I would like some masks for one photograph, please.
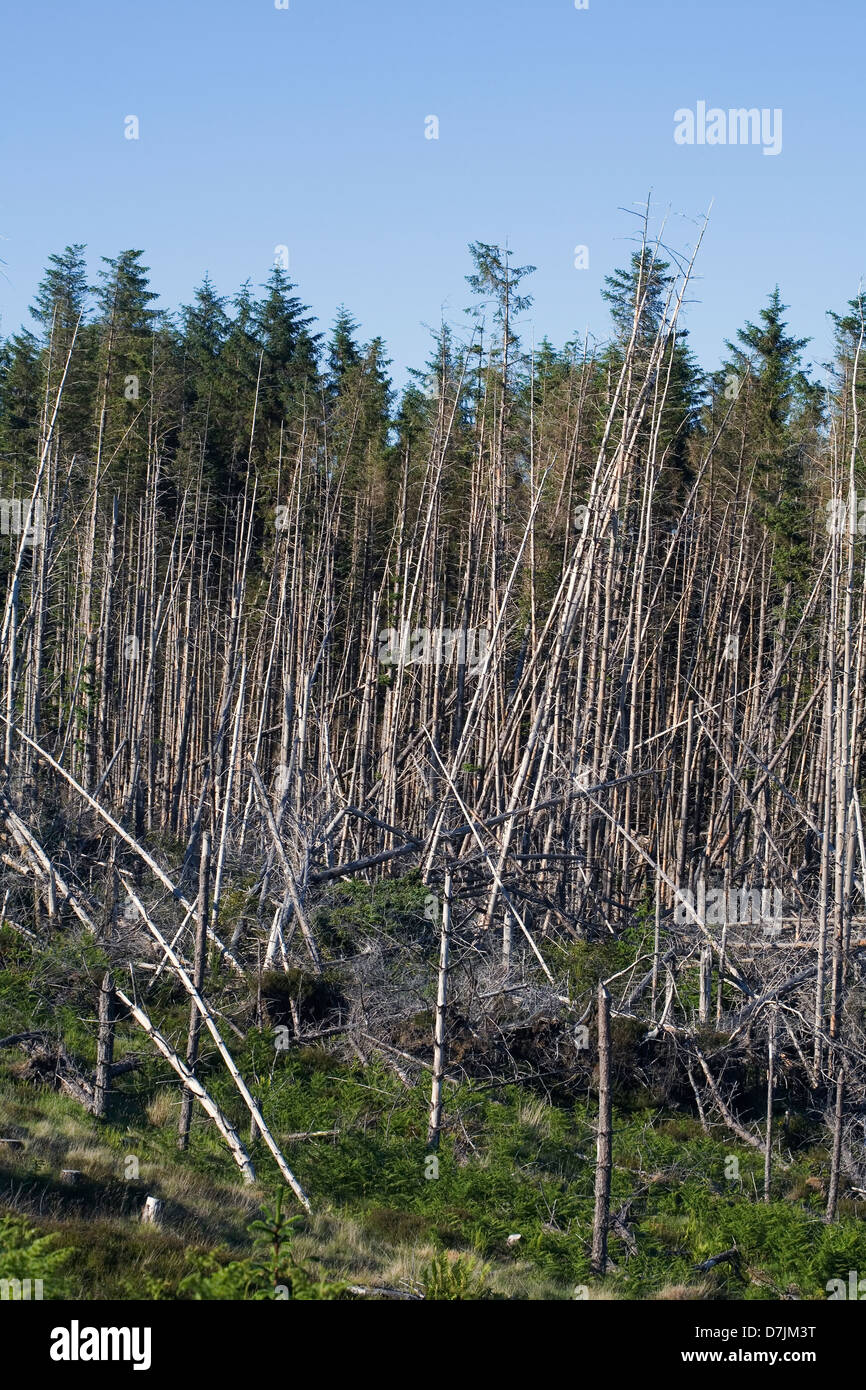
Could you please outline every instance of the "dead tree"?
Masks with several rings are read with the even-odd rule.
[[[764,1152],[764,1175],[763,1198],[765,1203],[770,1203],[771,1193],[773,1125],[774,1086],[775,1048],[776,1036],[776,1011],[774,1005],[770,1011],[768,1025],[767,1058],[766,1126]]]
[[[99,995],[99,1001],[96,1074],[95,1078],[93,1114],[102,1119],[107,1113],[108,1099],[113,1058],[115,1019],[115,1001],[113,979],[111,971],[106,971],[102,979]]]
[[[598,1116],[594,1216],[590,1265],[593,1273],[601,1278],[607,1273],[607,1246],[610,1215],[610,1197],[612,1166],[612,1110],[611,1077],[610,995],[604,983],[600,981],[598,989]]]
[[[439,961],[437,983],[437,998],[434,1023],[433,1069],[427,1147],[434,1151],[438,1149],[441,1129],[442,1105],[442,1093],[446,1062],[446,1016],[451,928],[452,900],[452,870],[450,865],[445,874],[440,916],[441,920]]]
[[[826,1218],[828,1222],[835,1220],[837,1207],[842,1149],[845,1087],[845,1066],[840,1064],[837,1070],[831,1170],[828,1192]]]
[[[207,946],[207,927],[209,912],[210,836],[205,830],[202,834],[193,977],[195,988],[200,994],[203,988]],[[195,1073],[201,1024],[201,1015],[193,999],[190,1005],[190,1016],[186,1055],[186,1063],[191,1073]],[[178,1134],[178,1148],[184,1151],[188,1144],[192,1113],[193,1096],[189,1088],[184,1088]]]

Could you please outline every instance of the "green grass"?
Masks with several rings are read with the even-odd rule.
[[[517,1086],[490,1093],[468,1085],[450,1092],[447,1109],[462,1122],[442,1140],[438,1178],[426,1178],[426,1085],[409,1092],[382,1064],[356,1068],[286,1052],[260,1090],[265,1115],[275,1134],[338,1127],[337,1138],[284,1144],[287,1157],[314,1204],[316,1215],[301,1221],[297,1238],[301,1256],[334,1280],[358,1284],[417,1281],[439,1253],[487,1264],[486,1285],[498,1297],[572,1297],[575,1285],[590,1286],[588,1255],[593,1203],[593,1107],[582,1101],[567,1109],[530,1101]],[[61,1276],[46,1264],[46,1297],[113,1298],[216,1296],[249,1276],[250,1221],[280,1183],[275,1166],[263,1146],[253,1151],[260,1183],[247,1189],[210,1126],[197,1119],[188,1154],[175,1148],[176,1091],[138,1076],[124,1109],[135,1114],[135,1124],[98,1123],[72,1101],[20,1079],[6,1063],[0,1078],[0,1132],[24,1138],[26,1147],[5,1149],[0,1159],[0,1185],[39,1239],[52,1232],[56,1245],[33,1248],[72,1251]],[[617,1114],[612,1204],[615,1211],[631,1200],[628,1218],[639,1249],[632,1257],[614,1236],[609,1249],[617,1271],[606,1280],[607,1291],[620,1298],[656,1298],[673,1284],[716,1298],[776,1298],[792,1284],[803,1298],[823,1298],[826,1281],[866,1265],[866,1223],[850,1208],[833,1227],[823,1223],[823,1196],[804,1183],[817,1164],[809,1153],[776,1178],[777,1194],[768,1206],[756,1200],[762,1157],[717,1131],[708,1136],[683,1117],[625,1110]],[[167,1220],[159,1232],[142,1227],[137,1217],[147,1194],[163,1197]],[[698,1276],[693,1266],[736,1244],[741,1263]],[[216,1073],[208,1081],[237,1121],[241,1118],[237,1102]],[[82,1184],[68,1189],[60,1180],[61,1167],[75,1167],[83,1173]],[[5,1249],[0,1277],[25,1277]],[[739,1181],[725,1180],[726,1160],[739,1158]],[[243,1265],[223,1279],[219,1270],[233,1262]],[[244,1058],[248,1075],[257,1050]],[[138,1176],[125,1176],[132,1157]]]
[[[224,1029],[232,1052],[315,1210],[297,1223],[291,1246],[306,1274],[295,1281],[299,1296],[333,1296],[334,1285],[426,1289],[428,1297],[571,1298],[580,1285],[593,1297],[778,1299],[791,1287],[803,1298],[824,1299],[827,1281],[866,1267],[864,1207],[843,1192],[838,1223],[822,1221],[828,1157],[815,1119],[789,1101],[791,1165],[774,1169],[773,1201],[762,1203],[762,1156],[715,1125],[705,1134],[684,1098],[638,1079],[639,1028],[622,1018],[614,1026],[615,1128],[612,1210],[625,1208],[638,1253],[611,1234],[613,1270],[603,1282],[590,1279],[588,1257],[593,1209],[595,1104],[589,1073],[550,1093],[514,1084],[445,1086],[446,1126],[433,1178],[426,1143],[429,1072],[408,1089],[383,1059],[346,1063],[324,1043],[278,1052],[271,1029],[251,1027],[249,991],[227,972],[209,980],[209,998],[246,1033],[243,1041]],[[260,1140],[251,1148],[258,1181],[248,1188],[213,1126],[197,1110],[187,1153],[175,1145],[181,1092],[172,1073],[133,1025],[119,1024],[115,1056],[140,1053],[142,1066],[118,1080],[108,1121],[97,1122],[72,1100],[29,1079],[18,1049],[0,1051],[0,1138],[23,1140],[23,1147],[0,1145],[1,1277],[43,1277],[46,1297],[98,1299],[268,1297],[249,1226],[283,1184],[275,1162]],[[103,964],[98,951],[72,937],[36,958],[19,936],[0,931],[0,1035],[37,1027],[59,1036],[84,1067],[93,1066],[93,1003]],[[328,930],[339,947],[353,915],[396,931],[417,912],[422,886],[409,879],[373,897],[365,884],[334,893]],[[208,1036],[204,1034],[199,1072],[206,1086],[245,1139],[250,1119]],[[184,993],[164,976],[145,1004],[166,1034],[182,1045],[189,1012]],[[571,950],[572,984],[585,986],[612,963],[605,943]],[[166,1220],[159,1231],[141,1225],[139,1215],[146,1195],[163,1198]],[[735,1245],[740,1261],[700,1274],[694,1266]],[[287,982],[305,1005],[319,1007],[302,971]],[[291,1133],[334,1129],[335,1137],[293,1143]],[[76,1168],[83,1176],[74,1188],[60,1181],[61,1168]],[[276,1013],[284,1004],[279,981],[268,981]],[[738,1178],[728,1178],[731,1157],[738,1161]],[[340,985],[329,972],[327,990]]]

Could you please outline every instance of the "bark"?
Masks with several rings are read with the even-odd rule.
[[[116,988],[116,996],[178,1074],[184,1085],[199,1102],[214,1123],[226,1142],[246,1181],[252,1184],[255,1180],[255,1175],[251,1161],[237,1133],[201,1084],[140,1007],[120,989]]]
[[[441,908],[440,950],[437,983],[437,997],[434,1027],[433,1070],[427,1142],[428,1149],[435,1151],[439,1145],[442,1115],[442,1093],[446,1064],[446,1017],[451,927],[452,897],[452,873],[449,867],[445,875]]]
[[[97,1056],[96,1079],[94,1097],[94,1115],[103,1119],[107,1113],[113,1058],[115,1006],[112,972],[106,970],[101,983],[99,997],[99,1020],[97,1044]]]
[[[837,1208],[842,1149],[845,1088],[845,1067],[840,1065],[837,1072],[832,1157],[826,1216],[828,1222],[835,1220]]]
[[[197,910],[193,980],[196,991],[201,994],[203,988],[206,959],[207,937],[207,926],[209,914],[210,862],[211,849],[209,833],[204,831],[202,837],[198,901]],[[186,1063],[191,1073],[195,1072],[198,1051],[201,1021],[200,1013],[194,1001],[190,1004],[190,1016],[186,1056]],[[192,1113],[192,1092],[185,1087],[183,1095],[178,1137],[178,1147],[183,1151],[188,1145]]]
[[[607,1247],[610,1212],[610,1196],[612,1165],[612,1137],[611,1052],[610,1029],[610,995],[605,985],[600,982],[598,990],[598,1086],[599,1093],[594,1216],[590,1264],[592,1272],[602,1278],[607,1272]]]

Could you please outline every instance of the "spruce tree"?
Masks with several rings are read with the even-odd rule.
[[[180,328],[182,349],[184,418],[183,451],[193,469],[199,468],[207,484],[217,497],[227,494],[229,489],[228,459],[231,453],[231,432],[224,389],[224,352],[231,325],[225,309],[225,299],[217,294],[207,274],[190,304],[183,307],[180,313]]]
[[[20,479],[31,474],[36,464],[44,395],[44,382],[40,346],[36,336],[23,329],[4,344],[3,356],[0,360],[0,460],[4,495],[11,495],[12,480],[18,482],[20,492]]]
[[[126,250],[114,258],[103,257],[104,269],[95,288],[97,305],[99,386],[97,404],[97,453],[101,460],[108,450],[117,458],[118,469],[122,460],[133,479],[143,476],[147,446],[147,418],[144,410],[153,364],[153,335],[161,317],[150,306],[158,296],[149,289],[148,268],[141,264],[142,250]]]
[[[748,439],[759,477],[759,502],[764,522],[774,540],[774,574],[783,591],[804,585],[808,561],[808,539],[815,497],[807,473],[808,451],[821,418],[821,392],[803,370],[801,354],[809,339],[795,339],[788,332],[778,285],[769,297],[768,306],[760,311],[758,325],[748,322],[737,334],[737,344],[726,344],[732,355],[731,363],[739,381],[746,386],[741,398],[747,417]]]
[[[76,243],[51,256],[30,312],[37,324],[43,349],[44,386],[47,397],[52,399],[66,371],[66,378],[56,430],[58,437],[75,453],[89,448],[96,386],[96,330],[86,322],[89,294],[84,244]]]
[[[647,245],[633,254],[628,268],[616,269],[605,281],[602,298],[608,303],[614,327],[614,338],[599,360],[599,369],[610,393],[618,378],[627,348],[634,332],[635,348],[633,359],[638,372],[634,390],[641,386],[656,354],[652,386],[664,400],[655,446],[657,460],[664,466],[656,497],[659,516],[677,516],[695,476],[691,462],[694,441],[700,430],[700,413],[704,383],[687,341],[687,331],[678,324],[675,331],[669,330],[668,321],[674,299],[675,278],[670,272],[670,263],[658,259]],[[641,431],[641,445],[648,458],[651,442],[648,430]]]
[[[85,313],[89,290],[88,286],[84,244],[76,243],[66,247],[63,252],[52,254],[30,312],[39,325],[43,341],[48,342],[54,333],[55,340],[68,344],[79,321]]]
[[[266,295],[255,307],[253,321],[254,334],[263,352],[258,417],[264,432],[266,447],[272,457],[282,426],[287,426],[290,432],[296,430],[304,415],[305,401],[318,390],[318,344],[322,335],[309,331],[314,318],[293,291],[296,287],[281,267],[273,266],[265,285]]]

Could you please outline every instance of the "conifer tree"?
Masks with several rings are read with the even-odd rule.
[[[469,312],[477,319],[482,334],[487,313],[492,309],[492,318],[497,330],[485,363],[482,338],[477,345],[479,366],[475,410],[476,435],[479,442],[486,437],[490,439],[490,502],[493,524],[491,589],[495,589],[506,562],[506,550],[509,524],[525,513],[525,454],[522,436],[518,442],[511,438],[514,406],[520,392],[519,370],[523,365],[518,352],[519,340],[514,328],[515,320],[532,306],[532,296],[519,294],[520,283],[536,269],[533,265],[511,266],[511,250],[493,244],[474,242],[468,247],[476,270],[465,279],[480,302]]]
[[[40,284],[30,313],[39,325],[44,342],[48,342],[54,333],[55,342],[68,344],[76,327],[86,308],[88,294],[87,273],[84,244],[76,243],[66,247],[63,252],[49,256],[49,265]]]
[[[636,346],[633,356],[639,381],[648,368],[653,351],[657,351],[654,386],[663,402],[655,445],[658,459],[665,464],[657,494],[657,510],[660,515],[676,516],[694,476],[691,464],[692,444],[700,429],[700,411],[703,389],[702,378],[687,342],[688,331],[677,323],[676,331],[668,331],[675,281],[668,262],[658,259],[653,250],[645,245],[632,255],[629,268],[615,270],[605,281],[602,298],[608,303],[614,326],[614,339],[600,358],[600,369],[610,385],[616,381],[633,332]],[[642,446],[648,450],[651,442],[646,430],[641,433]],[[661,353],[656,349],[661,338]]]
[[[255,337],[262,351],[262,367],[258,403],[258,419],[263,431],[263,443],[271,460],[278,441],[281,426],[287,427],[291,436],[296,431],[310,406],[310,397],[315,400],[318,384],[318,345],[322,335],[309,331],[314,318],[293,291],[296,287],[282,267],[274,266],[264,287],[266,294],[255,306],[252,323]]]
[[[347,371],[356,366],[360,360],[360,353],[356,339],[358,325],[345,306],[341,305],[338,309],[328,346],[328,388],[331,393],[336,394]]]
[[[801,587],[805,581],[808,559],[808,541],[814,498],[807,476],[808,451],[821,418],[821,394],[802,367],[801,354],[809,339],[796,339],[788,333],[778,285],[770,295],[767,307],[760,311],[758,325],[748,322],[737,334],[737,344],[728,343],[734,370],[746,388],[741,398],[746,412],[749,446],[758,471],[759,495],[764,521],[774,540],[773,568],[777,581],[790,598],[791,586]]]
[[[30,312],[37,325],[43,349],[44,386],[47,398],[53,397],[65,370],[73,342],[76,346],[68,368],[57,426],[57,435],[68,443],[73,451],[83,451],[89,447],[93,416],[96,384],[96,330],[86,322],[89,294],[84,244],[76,243],[51,256]]]
[[[4,487],[10,486],[12,478],[21,478],[33,465],[38,444],[40,422],[43,406],[43,376],[39,343],[35,336],[23,328],[4,345],[4,360],[0,362],[0,448],[4,477]]]
[[[153,335],[160,317],[150,306],[158,296],[149,290],[148,267],[141,265],[142,250],[126,250],[114,258],[103,257],[104,269],[95,288],[97,310],[99,387],[98,391],[96,456],[100,466],[106,453],[122,452],[122,459],[133,478],[142,477],[147,446],[147,427],[144,409],[153,366]]]
[[[225,299],[217,294],[207,274],[190,304],[181,309],[180,320],[183,366],[184,446],[191,470],[197,468],[218,497],[228,494],[229,487],[227,460],[230,455],[231,434],[225,390],[225,363],[223,355],[230,328],[230,321],[225,309]]]

